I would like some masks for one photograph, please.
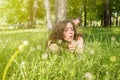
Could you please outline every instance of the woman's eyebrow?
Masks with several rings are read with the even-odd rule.
[[[68,27],[63,28],[66,29],[68,29]]]

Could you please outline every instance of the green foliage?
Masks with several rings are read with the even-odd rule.
[[[119,38],[120,33],[120,29],[118,28],[98,28],[92,27],[94,28],[78,28],[81,33],[83,33],[83,35],[85,42],[85,50],[83,54],[77,55],[64,50],[62,52],[58,53],[47,53],[45,47],[46,42],[48,34],[49,33],[45,30],[37,30],[39,29],[33,30],[22,30],[4,31],[0,31],[0,37],[1,35],[0,42],[0,69],[0,79],[1,79],[3,75],[3,71],[6,65],[10,59],[18,49],[19,45],[21,45],[22,41],[26,40],[29,42],[27,47],[22,50],[15,58],[8,70],[7,73],[6,79],[11,80],[13,79],[18,80],[27,80],[25,79],[32,80],[81,80],[108,80],[106,79],[113,80],[119,80],[120,78],[120,68],[119,70],[120,64],[119,65],[120,59],[120,36]]]
[[[2,13],[5,13],[1,15],[0,14],[1,18],[5,17],[6,19],[6,21],[9,25],[9,23],[12,24],[23,23],[23,24],[27,23],[29,14],[29,10],[31,10],[27,8],[29,8],[29,1],[31,0],[5,0],[4,3],[6,3],[1,5],[3,5],[2,9]],[[43,1],[39,0],[37,4],[38,6],[37,13],[36,17],[38,18],[36,19],[43,19],[45,15],[45,11]],[[31,4],[32,2],[32,6],[33,6],[34,0],[32,0]]]
[[[68,11],[67,15],[68,13],[67,17],[70,18],[74,18],[78,17],[82,15],[83,9],[81,2],[82,1],[76,0],[68,0]]]

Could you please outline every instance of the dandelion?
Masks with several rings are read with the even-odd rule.
[[[15,80],[15,72],[12,76],[12,79],[10,80]]]
[[[47,55],[49,54],[45,53],[43,54],[42,55],[42,59],[45,59],[49,56]]]
[[[39,44],[37,47],[37,50],[41,50],[42,48]]]
[[[92,54],[94,54],[94,50],[90,50],[90,54],[94,55]]]
[[[50,45],[49,48],[52,52],[56,52],[59,51],[59,46],[56,44],[54,43]]]
[[[21,62],[21,65],[25,65],[25,62]]]
[[[28,41],[26,40],[22,42],[24,43],[17,48],[21,51],[25,50],[24,49],[24,47],[28,45]]]
[[[86,74],[85,72],[85,79],[88,80],[92,80],[93,76],[91,73],[87,72]]]
[[[28,41],[26,40],[24,40],[23,43],[26,47],[28,45]]]
[[[36,51],[35,50],[35,48],[34,47],[30,47],[30,52]]]
[[[61,44],[62,42],[62,40],[58,40],[58,44]]]
[[[24,46],[22,45],[21,45],[17,48],[21,51],[25,50],[24,49]]]
[[[20,66],[21,64],[21,68],[25,68],[25,62],[23,62],[25,61],[21,62]]]
[[[74,40],[70,43],[73,45],[77,44],[76,43],[76,41]]]
[[[114,36],[110,38],[112,39],[110,40],[115,41],[115,37]]]
[[[116,57],[115,56],[111,56],[110,59],[111,62],[116,62]]]
[[[5,80],[7,72],[10,66],[15,58],[19,53],[21,51],[23,51],[24,47],[28,45],[28,41],[23,41],[23,44],[19,46],[17,51],[13,54],[7,64],[3,73],[3,80]],[[22,64],[24,64],[23,62]]]
[[[24,79],[27,74],[26,73],[26,69],[25,62],[21,62],[20,67],[21,65],[21,70],[23,74],[22,77],[23,75]]]

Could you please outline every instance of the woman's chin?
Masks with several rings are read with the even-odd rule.
[[[73,40],[74,39],[69,39],[68,42],[72,42]]]

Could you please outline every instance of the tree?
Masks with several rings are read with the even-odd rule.
[[[49,0],[44,0],[45,8],[46,12],[47,24],[48,29],[52,29],[52,22],[50,10],[50,4]]]
[[[28,5],[29,5],[28,8],[28,28],[32,28],[34,23],[33,20],[34,22],[33,17],[33,10],[34,0],[29,0]]]
[[[54,0],[54,4],[55,12],[55,22],[58,22],[66,19],[67,9],[67,0]]]
[[[86,21],[87,15],[87,0],[85,0],[83,1],[84,11],[84,24],[85,28],[87,24],[87,19]]]
[[[109,18],[110,19],[109,6],[109,0],[104,0],[106,1],[105,4],[106,2],[105,6],[104,17],[104,26],[109,26],[110,25],[109,20],[110,22]]]

